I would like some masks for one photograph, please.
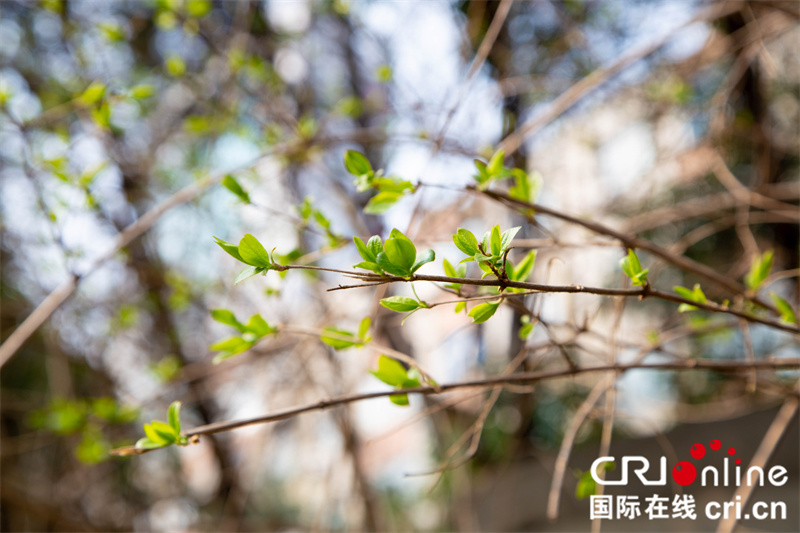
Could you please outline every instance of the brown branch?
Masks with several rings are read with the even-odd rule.
[[[596,233],[606,235],[619,240],[621,244],[628,248],[645,250],[678,267],[696,274],[738,295],[745,295],[746,289],[739,283],[718,273],[709,267],[683,256],[677,255],[662,247],[633,235],[620,232],[602,224],[589,220],[582,219],[544,206],[515,199],[503,193],[489,190],[479,191],[474,187],[468,187],[474,192],[485,195],[497,201],[513,207],[525,209],[531,209],[538,213],[554,217],[586,228]],[[752,301],[775,312],[774,306],[753,296]]]
[[[506,280],[490,279],[456,278],[447,276],[425,275],[416,275],[406,278],[388,275],[380,276],[370,273],[363,273],[364,280],[374,282],[402,282],[425,281],[448,283],[458,283],[464,285],[487,286],[506,288],[516,288],[539,293],[579,293],[612,296],[637,297],[641,299],[651,297],[680,304],[687,304],[709,312],[729,314],[753,322],[758,323],[795,334],[800,333],[800,327],[787,324],[774,320],[763,318],[724,306],[712,303],[700,303],[684,298],[679,295],[657,290],[647,286],[639,288],[621,289],[590,287],[579,285],[559,286]],[[505,295],[497,295],[488,299],[518,296],[523,296],[532,292],[512,293]],[[346,272],[351,276],[360,278],[363,274],[355,272]],[[308,267],[292,265],[292,269],[300,269]],[[432,307],[440,304],[435,303],[428,306]]]
[[[733,372],[752,369],[767,370],[783,370],[800,368],[800,358],[772,358],[758,361],[725,361],[697,359],[653,364],[621,364],[558,370],[521,373],[441,385],[437,388],[430,386],[402,389],[403,394],[436,395],[460,389],[490,387],[505,384],[527,384],[552,379],[599,372],[623,372],[634,369],[662,371],[705,370],[724,372]],[[398,394],[398,390],[385,391],[357,394],[322,400],[304,406],[292,408],[253,418],[216,423],[197,427],[182,434],[187,437],[213,434],[249,426],[284,420],[308,412],[322,410],[341,405]]]

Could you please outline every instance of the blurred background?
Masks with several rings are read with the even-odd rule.
[[[347,269],[360,260],[351,240],[399,229],[438,258],[420,272],[441,275],[443,258],[455,264],[463,257],[450,238],[459,226],[481,235],[493,225],[522,226],[511,257],[538,250],[533,282],[627,287],[618,263],[626,252],[617,241],[543,215],[530,218],[464,188],[474,182],[474,157],[488,158],[503,141],[509,164],[540,177],[539,204],[641,236],[741,283],[755,258],[772,249],[772,272],[760,291],[779,295],[798,308],[799,3],[792,1],[723,2],[679,1],[388,2],[376,1],[47,0],[36,2],[6,0],[0,3],[0,220],[2,230],[0,339],[6,340],[51,291],[74,279],[78,288],[4,365],[0,374],[1,528],[7,531],[525,530],[590,531],[589,502],[575,491],[604,442],[613,453],[686,458],[694,440],[723,439],[749,460],[798,378],[798,373],[626,372],[607,391],[599,374],[491,391],[470,389],[396,406],[383,398],[202,438],[199,444],[127,458],[110,457],[109,450],[142,438],[142,423],[164,418],[170,402],[183,401],[183,428],[253,416],[351,393],[387,390],[371,374],[381,350],[372,347],[336,349],[318,338],[322,327],[353,331],[369,315],[374,343],[410,355],[441,384],[510,371],[564,368],[565,358],[582,364],[703,358],[800,357],[796,335],[722,315],[678,312],[672,303],[558,294],[531,295],[522,301],[540,322],[525,340],[519,310],[505,305],[484,325],[444,305],[403,319],[377,304],[383,296],[413,294],[407,285],[325,292],[349,281],[337,273],[276,272],[233,285],[241,265],[216,246],[212,236],[233,242],[250,232],[284,261]],[[362,212],[373,193],[358,192],[342,161],[346,149],[359,150],[376,168],[420,186],[380,216]],[[773,459],[790,470],[790,482],[780,491],[754,496],[789,503],[785,521],[745,521],[741,531],[796,531],[799,527],[796,410]],[[282,331],[216,366],[209,346],[233,333],[209,314],[223,307],[243,321],[257,313]],[[744,305],[737,295],[645,252],[639,255],[655,287],[701,284],[709,300]],[[182,189],[198,189],[160,215],[150,230],[116,251],[119,233]],[[658,522],[604,523],[604,531],[663,528]],[[431,283],[414,286],[428,302],[453,299]],[[670,530],[713,531],[715,523],[670,521]],[[561,467],[555,459],[567,437],[572,455]],[[561,494],[557,517],[545,513],[554,493]],[[244,192],[215,184],[229,173]]]

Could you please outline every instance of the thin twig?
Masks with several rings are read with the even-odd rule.
[[[644,363],[608,365],[570,369],[521,373],[441,385],[438,389],[431,386],[402,389],[403,394],[435,395],[466,388],[491,387],[501,384],[519,384],[534,383],[539,381],[599,372],[623,372],[634,369],[662,371],[705,370],[725,372],[734,372],[755,368],[761,370],[787,370],[800,368],[800,358],[782,358],[753,361],[723,361],[698,359],[649,364]],[[292,408],[259,417],[211,424],[198,427],[183,433],[188,437],[214,434],[252,425],[268,423],[286,419],[305,413],[370,399],[386,397],[397,394],[398,390],[390,390],[344,396],[320,401],[300,407]]]

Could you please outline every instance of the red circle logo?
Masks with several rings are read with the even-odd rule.
[[[672,470],[672,477],[676,483],[682,486],[687,486],[694,482],[697,476],[696,468],[693,464],[687,461],[681,461],[674,466]]]

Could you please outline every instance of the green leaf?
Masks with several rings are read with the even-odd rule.
[[[753,258],[750,270],[745,277],[745,283],[748,289],[755,291],[757,291],[767,278],[769,275],[772,267],[774,254],[772,250],[768,250],[761,255]]]
[[[234,284],[237,284],[249,278],[265,271],[266,269],[262,267],[248,266],[239,273],[234,280]]]
[[[530,276],[533,270],[535,264],[536,252],[535,250],[530,250],[520,263],[515,266],[510,274],[510,278],[515,281],[522,282],[526,282]]]
[[[371,271],[377,274],[383,274],[383,270],[377,263],[371,262],[365,261],[367,262],[361,262],[354,265],[353,264],[353,268],[360,268]]]
[[[213,351],[222,351],[229,355],[235,355],[243,352],[249,349],[254,343],[247,341],[241,337],[229,337],[211,345],[209,349]]]
[[[260,338],[273,333],[277,330],[267,323],[260,314],[255,314],[250,317],[245,327],[247,329],[245,330]]]
[[[179,416],[180,412],[181,402],[179,401],[174,401],[170,406],[168,410],[168,418],[169,424],[172,428],[176,435],[180,435],[181,431],[181,425]]]
[[[188,14],[192,17],[197,18],[202,18],[206,16],[212,9],[212,5],[210,0],[188,0],[186,4],[186,10]]]
[[[468,316],[473,318],[474,323],[483,323],[493,316],[499,307],[500,301],[496,302],[488,302],[477,305],[469,311]]]
[[[233,176],[229,174],[221,181],[222,185],[239,198],[243,202],[249,204],[251,200],[248,193],[243,189],[239,183]]]
[[[362,258],[367,262],[375,263],[377,255],[358,237],[354,236],[353,239],[357,249]]]
[[[443,265],[444,271],[446,276],[451,277],[458,277],[457,273],[455,269],[449,261],[445,258],[444,260],[443,258]]]
[[[675,292],[684,298],[695,302],[704,304],[707,303],[707,299],[702,290],[699,284],[695,284],[692,290],[679,286],[674,287]],[[681,303],[677,311],[682,312],[697,310],[697,307],[686,303]]]
[[[174,442],[171,427],[168,432],[161,431],[157,431],[152,423],[150,424],[144,424],[143,428],[146,435],[148,439],[155,443],[161,443],[165,445],[170,444]]]
[[[239,253],[238,246],[235,244],[224,241],[216,237],[213,237],[218,245],[227,253],[236,259],[241,262],[245,262]]]
[[[509,247],[511,242],[522,227],[517,226],[509,229],[501,233],[501,245],[500,254],[497,255],[502,255]]]
[[[419,255],[414,263],[411,268],[411,273],[415,272],[422,266],[435,260],[435,252],[431,249],[426,249]]]
[[[351,332],[334,327],[326,327],[322,329],[323,333],[320,337],[320,340],[324,343],[338,350],[348,348],[358,344],[359,340]]]
[[[413,243],[406,236],[396,229],[392,229],[390,236],[384,243],[384,252],[388,260],[394,265],[405,272],[405,275],[409,274],[416,259],[416,249]]]
[[[245,332],[246,330],[245,326],[237,320],[234,314],[230,310],[224,309],[215,309],[210,312],[212,317],[216,321],[233,327],[241,332]]]
[[[244,263],[258,267],[271,267],[272,263],[269,255],[259,241],[255,237],[250,234],[245,234],[238,246],[238,251]]]
[[[409,406],[409,400],[407,394],[397,394],[395,395],[390,395],[389,400],[394,404],[400,406]]]
[[[384,251],[383,246],[382,239],[377,235],[371,237],[367,243],[367,249],[372,253],[376,261],[378,254]]]
[[[368,339],[367,335],[369,328],[371,324],[371,319],[368,315],[367,317],[363,318],[359,325],[358,331],[358,335],[359,339],[366,341]]]
[[[140,85],[133,86],[129,91],[129,96],[137,100],[141,100],[149,98],[153,96],[156,91],[154,85],[145,84]]]
[[[535,325],[531,323],[527,323],[522,325],[519,330],[518,335],[521,340],[527,339],[533,331],[534,326]]]
[[[138,440],[135,445],[135,449],[155,449],[164,447],[169,445],[170,443],[163,442],[159,441],[154,441],[150,439],[145,437]]]
[[[372,173],[372,166],[364,155],[354,150],[349,150],[345,153],[344,164],[345,162],[345,167],[350,174],[357,176]]]
[[[396,312],[408,312],[423,307],[418,301],[411,298],[399,296],[394,296],[381,299],[380,304],[389,309]]]
[[[160,421],[153,420],[150,425],[152,430],[163,438],[171,442],[176,442],[178,439],[178,434],[175,433],[174,428],[170,424]]]
[[[504,149],[499,149],[492,157],[487,165],[487,171],[491,177],[495,177],[500,175],[503,170],[503,163],[505,155]]]
[[[593,478],[590,471],[585,471],[580,477],[575,490],[575,496],[580,500],[586,499],[586,498],[595,494],[597,489],[595,480]]]
[[[412,182],[391,177],[375,177],[371,183],[373,187],[381,191],[404,193],[410,191],[414,191],[415,187]]]
[[[378,370],[370,372],[376,377],[388,385],[399,387],[408,379],[407,371],[400,362],[385,355],[380,355],[378,363]]]
[[[385,252],[380,252],[377,257],[377,261],[379,268],[387,272],[396,276],[405,277],[409,275],[409,272],[393,264],[388,258]]]
[[[542,179],[538,172],[527,173],[520,169],[512,169],[512,175],[515,179],[515,184],[509,190],[509,196],[515,199],[530,203],[534,203],[539,193]]]
[[[454,310],[456,314],[461,312],[461,311],[465,309],[466,305],[466,301],[460,301],[455,305]]]
[[[775,293],[770,291],[769,295],[781,314],[781,320],[791,324],[798,324],[798,320],[795,312],[792,306],[784,299]]]
[[[482,184],[486,183],[490,179],[490,175],[487,169],[486,163],[478,159],[474,159],[474,164],[478,170],[478,174],[474,176],[477,181]]]
[[[502,237],[499,225],[494,225],[491,231],[490,244],[491,252],[494,257],[500,257],[502,250]]]
[[[646,285],[647,281],[647,275],[649,269],[642,270],[640,262],[635,252],[630,248],[626,257],[621,260],[620,264],[624,272],[631,280],[633,285],[642,286]]]
[[[79,97],[79,102],[86,106],[90,106],[102,100],[106,92],[106,85],[98,81],[95,81],[89,85]]]
[[[384,213],[403,197],[403,193],[392,191],[382,191],[369,200],[369,201],[364,208],[364,213],[376,215]]]
[[[463,228],[459,228],[456,234],[453,235],[453,241],[457,248],[468,256],[474,256],[478,251],[478,242],[473,233]]]
[[[165,62],[165,66],[168,74],[173,77],[181,77],[185,74],[186,68],[186,64],[182,57],[176,54],[173,54],[168,57]]]

